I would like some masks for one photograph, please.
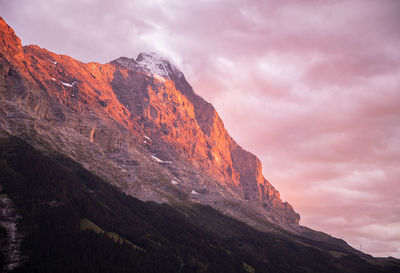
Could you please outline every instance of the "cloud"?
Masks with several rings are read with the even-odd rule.
[[[247,149],[256,153],[262,161],[265,175],[301,214],[303,224],[344,238],[354,246],[374,255],[400,257],[400,204],[400,170],[400,64],[400,2],[395,0],[371,1],[279,1],[209,0],[187,1],[176,0],[162,1],[80,1],[62,0],[54,1],[0,0],[2,15],[22,39],[23,43],[34,43],[56,52],[70,55],[83,61],[107,62],[120,56],[134,57],[141,51],[157,51],[174,61],[184,72],[196,91],[215,106],[232,136]]]

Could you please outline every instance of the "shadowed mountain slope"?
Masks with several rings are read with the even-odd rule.
[[[77,163],[59,154],[44,155],[16,137],[1,137],[0,142],[0,177],[2,185],[2,195],[7,195],[14,205],[15,209],[20,216],[17,221],[17,233],[21,234],[22,242],[20,246],[21,262],[12,272],[287,272],[398,272],[400,264],[396,261],[372,259],[368,261],[334,245],[324,244],[289,234],[263,233],[232,218],[223,215],[211,207],[197,204],[163,205],[152,202],[144,202],[123,193],[118,189],[89,172]],[[1,253],[0,260],[3,267],[7,266],[8,257],[6,253]],[[3,238],[2,245],[8,241]]]

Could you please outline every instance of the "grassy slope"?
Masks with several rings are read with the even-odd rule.
[[[321,245],[313,241],[257,231],[245,224],[221,214],[209,206],[196,205],[171,207],[150,202],[144,202],[125,195],[109,184],[84,169],[74,161],[58,155],[45,156],[17,138],[2,138],[0,142],[0,180],[4,190],[16,205],[21,218],[17,228],[26,235],[22,247],[23,253],[29,257],[28,261],[14,272],[254,272],[399,272],[394,263],[387,263],[385,267],[369,263],[341,249],[330,249],[331,246]],[[332,250],[346,255],[332,255]],[[82,219],[89,219],[84,221],[82,229]]]

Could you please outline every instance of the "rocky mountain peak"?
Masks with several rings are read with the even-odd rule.
[[[137,62],[139,62],[143,61],[148,62],[149,60],[152,62],[161,63],[165,62],[165,63],[169,62],[166,58],[159,54],[155,52],[141,52],[143,53],[139,53],[136,59]]]
[[[174,65],[168,60],[164,57],[154,52],[148,53],[140,53],[136,59],[124,57],[121,57],[115,60],[114,62],[120,65],[134,70],[138,70],[157,78],[160,80],[180,78],[184,77],[183,73]]]
[[[0,17],[0,53],[7,57],[12,57],[12,58],[20,60],[22,57],[22,49],[21,40],[15,34],[13,29],[4,21],[2,17]]]

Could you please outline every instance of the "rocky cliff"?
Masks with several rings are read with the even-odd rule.
[[[80,62],[70,57],[53,53],[34,45],[23,47],[12,29],[0,18],[0,129],[28,140],[36,146],[48,152],[55,151],[62,152],[119,187],[125,192],[142,199],[170,203],[192,201],[211,205],[228,214],[254,224],[259,219],[265,219],[286,227],[297,226],[300,217],[287,202],[282,202],[278,192],[263,176],[261,163],[256,156],[246,151],[231,138],[214,107],[195,93],[182,72],[167,60],[155,54],[142,53],[135,59],[123,57],[106,64]]]

